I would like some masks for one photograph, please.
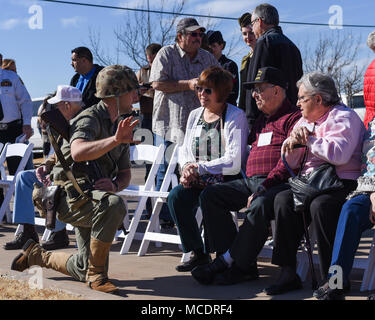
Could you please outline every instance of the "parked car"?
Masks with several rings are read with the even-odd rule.
[[[359,116],[362,120],[363,121],[364,120],[365,112],[365,105],[363,95],[363,91],[362,90],[361,92],[354,94],[350,100],[349,102],[346,94],[341,94],[341,96],[343,103],[349,107],[353,108],[354,110]]]
[[[38,114],[38,110],[40,106],[45,98],[46,97],[41,97],[37,98],[32,98],[33,110],[31,124],[33,131],[33,135],[30,137],[29,142],[34,144],[33,153],[43,153],[43,143],[41,135],[40,128],[39,129],[37,124]]]

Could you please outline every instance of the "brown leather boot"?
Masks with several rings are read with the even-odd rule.
[[[63,252],[50,252],[45,250],[37,243],[31,239],[26,242],[23,248],[23,252],[16,257],[13,261],[11,267],[12,270],[21,271],[21,272],[27,269],[31,266],[36,265],[43,267],[50,268],[67,275],[71,275],[67,271],[66,266],[67,260],[70,258],[71,254]]]
[[[87,274],[87,283],[91,289],[107,293],[113,293],[119,289],[111,283],[108,279],[106,263],[109,253],[111,242],[103,242],[95,238],[91,238],[90,245],[90,253],[88,262],[89,262]]]

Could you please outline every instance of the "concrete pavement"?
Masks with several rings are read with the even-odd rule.
[[[263,289],[274,282],[278,274],[278,268],[270,263],[270,259],[260,258],[258,262],[260,276],[258,280],[230,286],[203,286],[199,284],[191,277],[190,273],[179,273],[175,270],[175,266],[180,263],[181,252],[177,245],[165,244],[160,248],[151,243],[147,254],[141,258],[136,255],[141,242],[135,239],[128,254],[124,255],[119,254],[122,243],[122,239],[113,243],[110,254],[109,276],[120,289],[116,295],[104,294],[91,290],[87,286],[53,270],[43,269],[44,283],[46,287],[55,287],[78,295],[82,298],[92,300],[142,300],[146,302],[152,300],[212,299],[225,300],[241,299],[248,300],[315,300],[312,295],[310,278],[305,281],[303,289],[278,296],[270,297],[262,293]],[[11,261],[20,251],[7,251],[2,248],[3,244],[13,239],[16,225],[4,224],[0,227],[0,274],[17,275],[25,279],[30,276],[26,271],[22,273],[10,272]],[[367,299],[368,292],[359,292],[363,271],[354,269],[352,276],[352,290],[346,300],[363,300]],[[142,181],[144,174],[144,168],[136,168],[133,172],[133,183]],[[70,247],[62,250],[73,253],[76,251],[74,233],[69,231]],[[361,245],[361,250],[366,253],[371,243],[370,238],[366,238]],[[40,239],[43,231],[43,227],[37,227]],[[147,221],[142,221],[143,229]]]

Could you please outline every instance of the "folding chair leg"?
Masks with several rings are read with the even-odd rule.
[[[150,218],[143,238],[138,252],[138,256],[144,256],[148,249],[150,241],[147,238],[148,233],[152,232],[156,230],[159,230],[160,227],[159,222],[159,215],[164,202],[160,200],[158,200],[154,206],[153,209],[152,213]],[[161,246],[160,242],[158,246]]]
[[[40,240],[44,241],[48,241],[52,233],[52,231],[46,228],[45,228],[44,232],[42,236],[42,239]]]
[[[11,185],[7,190],[5,195],[4,198],[3,202],[0,208],[0,220],[1,222],[4,217],[4,216],[9,208],[9,204],[13,195],[14,189],[14,185]]]
[[[360,291],[372,290],[374,285],[374,281],[375,273],[374,269],[375,265],[375,236],[372,241],[369,255],[367,259],[368,263],[366,268],[364,271],[364,273],[360,289]]]
[[[125,237],[122,247],[120,251],[120,254],[124,254],[128,253],[131,244],[135,236],[140,219],[144,208],[146,203],[147,197],[142,197],[139,202],[136,209],[133,217],[130,223],[130,225],[128,231],[129,232]]]

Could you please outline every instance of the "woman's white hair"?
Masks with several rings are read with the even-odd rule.
[[[303,75],[297,83],[298,88],[303,84],[306,91],[313,95],[317,94],[322,97],[322,104],[326,106],[330,106],[338,104],[340,102],[340,98],[337,91],[335,83],[331,76],[317,71],[315,71]]]

